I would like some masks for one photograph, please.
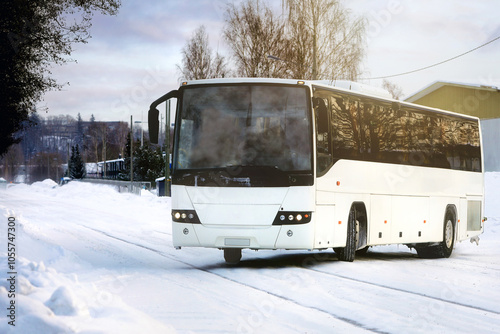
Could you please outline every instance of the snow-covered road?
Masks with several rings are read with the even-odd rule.
[[[173,249],[171,238],[170,203],[168,198],[122,194],[104,186],[73,182],[65,186],[52,188],[53,183],[46,181],[29,186],[17,185],[0,192],[0,310],[0,333],[7,333],[347,333],[497,333],[500,326],[500,208],[500,174],[488,174],[487,179],[486,231],[478,246],[467,242],[458,243],[450,259],[423,260],[405,246],[374,247],[365,257],[358,257],[353,263],[339,262],[333,252],[259,251],[244,250],[242,262],[236,267],[225,266],[221,250],[194,248]],[[9,296],[11,290],[7,251],[9,221],[15,222],[15,297]],[[9,324],[9,309],[13,299],[15,303],[15,327]]]

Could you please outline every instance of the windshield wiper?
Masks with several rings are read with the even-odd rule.
[[[238,170],[253,171],[267,171],[284,172],[277,166],[260,165],[246,164],[240,164],[238,165],[228,165],[226,168],[230,170]]]

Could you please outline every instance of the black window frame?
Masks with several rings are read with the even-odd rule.
[[[222,83],[198,84],[186,85],[180,87],[177,101],[174,132],[174,140],[172,160],[172,184],[191,186],[239,187],[261,187],[312,186],[314,183],[314,169],[315,163],[314,159],[313,130],[313,122],[311,110],[311,90],[309,86],[301,84],[295,84],[260,82],[250,82]],[[308,131],[305,135],[309,143],[310,159],[310,170],[306,171],[287,171],[283,173],[277,170],[271,168],[267,168],[256,170],[250,168],[239,166],[225,168],[203,169],[183,169],[177,168],[178,163],[178,145],[180,133],[180,121],[182,109],[184,101],[184,91],[188,89],[204,88],[209,87],[221,87],[248,86],[292,87],[305,89],[306,105],[306,116],[308,119]],[[247,179],[252,181],[247,183]]]

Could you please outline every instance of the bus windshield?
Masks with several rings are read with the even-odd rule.
[[[307,173],[312,174],[312,149],[310,109],[307,87],[245,84],[237,85],[217,85],[185,87],[182,94],[176,125],[176,146],[174,152],[174,174],[200,172],[212,170],[238,171],[237,175],[229,175],[234,180],[239,180],[249,184],[254,182],[249,177],[262,177],[267,175],[273,178],[279,174]]]

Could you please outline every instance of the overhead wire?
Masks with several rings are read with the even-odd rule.
[[[420,68],[414,70],[392,75],[375,77],[371,78],[360,78],[357,80],[373,80],[390,78],[410,74],[431,68],[445,63],[456,59],[470,53],[496,41],[496,40],[500,39],[500,36],[497,37],[477,47],[458,55],[453,57],[434,64]]]

